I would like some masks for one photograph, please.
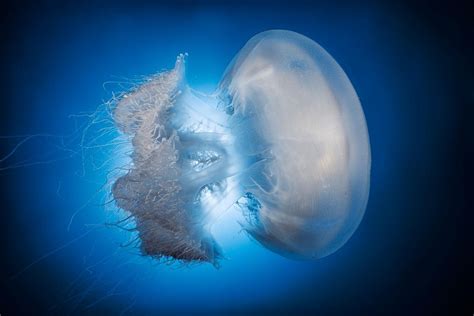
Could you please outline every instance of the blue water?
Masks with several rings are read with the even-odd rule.
[[[272,253],[251,241],[242,233],[224,250],[227,257],[219,270],[208,264],[188,267],[161,265],[140,256],[134,247],[119,247],[130,239],[129,233],[99,225],[117,216],[99,204],[105,199],[102,192],[94,196],[105,180],[103,172],[88,171],[83,175],[80,155],[46,164],[3,171],[8,217],[6,250],[16,258],[8,264],[9,283],[27,289],[10,295],[25,298],[40,309],[74,312],[120,312],[251,311],[289,311],[309,309],[324,312],[345,310],[339,305],[346,300],[351,309],[359,304],[369,308],[394,290],[416,258],[418,244],[428,241],[432,233],[452,224],[441,211],[447,202],[437,195],[443,188],[436,180],[444,172],[441,167],[451,153],[443,145],[453,140],[457,117],[448,105],[452,100],[452,95],[443,78],[451,64],[443,58],[450,47],[424,35],[428,32],[401,8],[370,5],[320,8],[310,5],[216,5],[188,6],[122,6],[109,10],[99,8],[58,11],[51,10],[44,14],[29,12],[18,30],[18,41],[8,51],[16,62],[8,65],[9,85],[7,121],[0,130],[5,135],[45,133],[61,136],[74,131],[75,120],[68,115],[91,111],[111,97],[111,92],[121,92],[119,85],[105,82],[132,79],[172,67],[179,52],[188,52],[187,77],[191,87],[209,92],[215,87],[230,60],[253,35],[268,29],[289,29],[310,37],[326,49],[345,70],[360,98],[367,119],[372,151],[371,190],[366,214],[359,228],[345,246],[332,255],[317,261],[294,261]],[[24,155],[40,158],[52,145],[34,141],[12,158],[13,163]]]

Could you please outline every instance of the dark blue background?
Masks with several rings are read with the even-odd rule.
[[[0,135],[45,133],[57,135],[71,133],[75,122],[68,115],[93,110],[104,101],[117,86],[104,89],[104,82],[147,75],[172,66],[178,53],[189,52],[188,79],[192,86],[211,91],[231,59],[252,35],[268,29],[289,29],[303,34],[318,42],[338,61],[351,80],[361,100],[368,124],[372,153],[371,190],[366,214],[359,228],[347,244],[335,254],[313,263],[285,260],[253,244],[230,250],[232,257],[219,271],[210,267],[178,268],[159,266],[132,253],[115,253],[126,236],[112,229],[90,231],[90,223],[101,223],[107,218],[102,207],[95,202],[79,212],[69,231],[70,216],[93,195],[103,180],[100,175],[86,177],[78,176],[81,162],[77,156],[51,163],[0,171],[2,190],[1,216],[2,234],[2,287],[0,313],[5,315],[52,313],[188,313],[192,312],[281,313],[310,312],[324,314],[451,314],[460,309],[469,315],[474,312],[472,244],[471,237],[472,217],[466,210],[467,153],[472,150],[472,132],[466,125],[474,101],[472,12],[467,4],[412,3],[319,5],[309,2],[178,2],[160,4],[152,3],[84,5],[22,4],[2,9],[2,94]],[[63,151],[47,153],[57,143],[44,138],[29,143],[0,167],[11,166],[25,158],[36,161],[67,157]],[[1,156],[11,150],[17,140],[1,138]]]

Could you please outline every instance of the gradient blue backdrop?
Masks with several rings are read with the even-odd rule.
[[[176,4],[126,4],[83,6],[39,4],[11,7],[6,10],[2,69],[3,83],[2,121],[0,135],[45,133],[62,136],[73,131],[75,121],[68,115],[93,110],[120,88],[115,84],[103,86],[104,82],[134,78],[172,67],[178,53],[189,53],[187,73],[190,85],[211,91],[231,59],[252,35],[268,29],[290,29],[314,39],[336,59],[350,78],[360,98],[367,119],[372,151],[371,191],[366,214],[358,230],[345,246],[333,255],[315,262],[293,261],[280,257],[250,242],[227,250],[228,259],[218,271],[209,265],[188,268],[163,266],[138,256],[136,249],[119,247],[129,236],[115,229],[94,228],[110,217],[96,199],[79,212],[67,231],[72,214],[92,197],[104,180],[102,174],[89,173],[82,178],[80,157],[27,167],[0,171],[2,186],[2,303],[0,312],[5,315],[27,313],[179,313],[201,312],[272,313],[309,312],[327,314],[351,313],[418,314],[433,311],[452,311],[453,305],[473,312],[465,282],[465,270],[472,269],[471,248],[467,239],[462,176],[464,169],[464,130],[462,126],[464,106],[473,102],[470,54],[472,47],[466,46],[463,34],[454,32],[465,29],[464,12],[440,6],[427,10],[423,5],[353,4],[322,6],[305,2],[180,3]],[[39,161],[64,157],[64,151],[48,153],[57,142],[43,140],[30,142],[1,167],[10,166],[26,158]],[[14,139],[2,139],[1,153],[6,153],[16,144]],[[449,18],[440,22],[445,9]]]

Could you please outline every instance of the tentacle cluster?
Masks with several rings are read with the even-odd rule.
[[[112,192],[118,206],[134,215],[137,230],[141,241],[141,249],[144,254],[157,258],[167,257],[188,261],[205,261],[216,263],[220,255],[220,251],[212,238],[203,228],[201,214],[196,214],[194,209],[186,209],[180,181],[182,171],[178,165],[180,157],[176,148],[181,146],[177,132],[168,123],[170,113],[176,98],[180,93],[180,84],[183,76],[184,56],[180,55],[177,60],[176,67],[171,71],[160,73],[134,91],[123,95],[117,104],[114,113],[114,120],[121,131],[130,136],[134,151],[132,155],[133,162],[132,167],[127,174],[119,178],[113,185]]]

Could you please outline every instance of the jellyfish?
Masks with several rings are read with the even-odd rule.
[[[208,262],[217,266],[224,253],[209,227],[214,214],[223,213],[232,206],[237,207],[245,219],[241,224],[244,231],[262,246],[286,257],[298,259],[318,259],[334,253],[346,243],[360,223],[365,211],[369,195],[371,156],[367,126],[359,99],[349,79],[334,59],[320,46],[308,37],[288,30],[270,30],[256,35],[247,42],[230,63],[214,93],[203,94],[187,85],[185,73],[186,54],[179,54],[174,69],[156,74],[140,85],[122,95],[115,105],[113,116],[116,127],[129,141],[133,149],[130,169],[113,183],[112,193],[118,207],[129,213],[134,219],[142,253],[153,258],[165,258],[188,262]]]

